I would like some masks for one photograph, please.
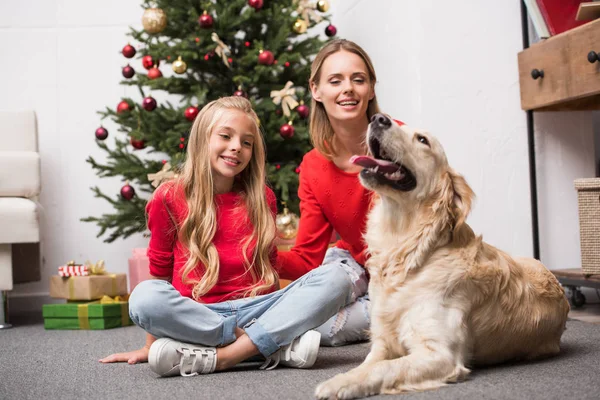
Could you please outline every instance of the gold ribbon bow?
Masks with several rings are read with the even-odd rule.
[[[310,3],[310,0],[297,0],[294,2],[298,4],[298,6],[296,10],[298,14],[299,14],[309,27],[311,18],[315,23],[319,23],[323,18],[318,14],[317,14],[315,10],[316,6],[314,3]]]
[[[87,259],[84,265],[88,267],[88,272],[89,270],[90,275],[102,275],[106,274],[105,268],[105,264],[104,260],[100,260],[93,264],[88,260]]]
[[[163,180],[167,180],[172,178],[176,176],[175,172],[171,170],[171,164],[168,162],[163,165],[160,171],[156,173],[147,174],[147,178],[150,180],[153,187],[158,187]]]
[[[296,99],[295,92],[296,89],[293,86],[293,81],[288,81],[282,90],[277,91],[275,90],[271,91],[270,95],[273,99],[273,101],[277,106],[281,103],[284,115],[289,118],[291,114],[290,110],[296,108],[299,104]]]
[[[229,65],[228,57],[231,53],[230,49],[226,44],[222,42],[216,32],[213,32],[211,35],[212,40],[216,43],[217,43],[217,46],[215,50],[216,54],[222,58],[224,64],[229,68],[230,68],[230,63]]]

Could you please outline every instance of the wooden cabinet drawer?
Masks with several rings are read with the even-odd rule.
[[[521,93],[521,105],[524,110],[585,110],[600,109],[600,61],[591,64],[586,58],[590,51],[600,52],[600,19],[535,44],[518,54],[520,87]],[[543,77],[535,79],[531,76],[534,69],[543,71]]]
[[[569,62],[570,76],[569,97],[574,100],[592,97],[600,104],[600,98],[596,95],[600,95],[600,60],[593,63],[588,62],[588,52],[593,51],[600,56],[600,24],[596,24],[596,30],[589,24],[581,28],[589,27],[586,29],[575,29],[569,37],[570,44],[569,51]]]

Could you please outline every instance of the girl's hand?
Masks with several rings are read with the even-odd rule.
[[[122,353],[116,353],[99,360],[99,362],[103,363],[126,362],[129,364],[134,364],[146,362],[148,361],[149,347],[150,346],[146,345],[140,349],[128,352]]]

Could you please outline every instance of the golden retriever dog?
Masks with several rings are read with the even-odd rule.
[[[475,195],[463,177],[450,168],[442,146],[433,136],[395,123],[382,113],[371,118],[367,139],[371,156],[354,156],[352,162],[365,168],[360,173],[360,182],[379,196],[369,215],[365,237],[371,256],[366,266],[370,274],[369,292],[371,301],[371,350],[364,362],[356,368],[320,384],[315,393],[318,399],[349,399],[379,394],[391,394],[432,389],[465,379],[470,371],[467,366],[498,363],[518,359],[528,360],[557,354],[570,307],[563,290],[553,275],[539,261],[529,258],[515,258],[481,240],[465,222]]]

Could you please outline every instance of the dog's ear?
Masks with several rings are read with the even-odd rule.
[[[454,221],[453,226],[453,230],[458,230],[464,224],[466,219],[470,212],[473,199],[474,199],[474,193],[473,191],[466,181],[463,176],[450,169],[448,173],[450,180],[453,193],[450,210]]]
[[[420,217],[419,227],[411,238],[407,240],[403,249],[404,257],[403,263],[406,271],[420,267],[426,260],[431,252],[436,246],[443,233],[451,230],[456,232],[464,223],[470,211],[474,193],[462,176],[450,169],[444,174],[430,203],[423,208],[424,212]]]

